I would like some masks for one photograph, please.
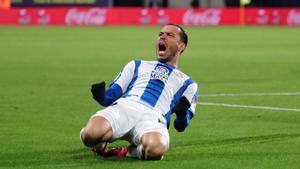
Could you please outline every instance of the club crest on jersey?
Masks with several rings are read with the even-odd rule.
[[[166,83],[168,79],[169,70],[166,68],[161,66],[157,66],[151,73],[151,79],[156,79],[162,81],[164,83]]]

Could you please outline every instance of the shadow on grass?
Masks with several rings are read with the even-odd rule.
[[[20,168],[29,167],[44,168],[48,167],[50,168],[65,167],[69,168],[75,166],[84,168],[88,167],[89,168],[94,166],[96,169],[100,164],[102,168],[114,168],[119,166],[131,168],[133,166],[132,164],[140,163],[144,163],[145,161],[138,160],[130,158],[121,158],[117,157],[113,158],[105,158],[98,156],[96,156],[87,149],[83,147],[81,148],[71,148],[67,151],[66,147],[62,150],[56,150],[34,151],[19,151],[14,153],[10,153],[0,152],[0,166],[5,168],[9,168],[13,167]],[[196,153],[190,156],[187,156],[187,158],[192,159],[210,158],[221,157],[232,157],[236,155],[237,157],[242,156],[258,156],[275,155],[279,155],[273,152],[256,152],[251,154],[244,152],[237,152],[236,154],[228,152],[222,152],[216,151],[210,150],[221,146],[239,146],[245,144],[254,144],[261,143],[274,142],[286,139],[290,139],[299,138],[300,134],[295,134],[278,134],[235,138],[230,139],[212,140],[200,140],[191,144],[185,145],[181,145],[172,149],[172,152],[168,152],[168,158],[162,161],[166,163],[171,162],[176,162],[178,154],[182,155],[182,150],[187,150],[185,146],[190,146],[193,151],[197,150]],[[299,156],[298,152],[294,152],[294,155]],[[208,152],[207,149],[210,149]]]
[[[67,167],[76,166],[89,166],[98,165],[102,162],[105,162],[105,165],[108,166],[111,164],[116,165],[116,163],[130,163],[140,161],[136,159],[117,157],[105,158],[95,155],[86,148],[77,148],[79,149],[63,150],[39,151],[24,152],[8,153],[1,152],[0,155],[1,160],[0,161],[0,166],[5,168],[16,167],[24,168],[25,167],[35,167],[39,168],[43,166],[69,166]]]
[[[289,139],[299,138],[300,137],[300,133],[283,134],[283,133],[281,134],[266,135],[256,136],[240,137],[236,138],[232,138],[216,140],[198,140],[200,141],[196,143],[197,145],[202,147],[209,146],[229,145],[234,144],[232,145],[241,144],[249,144],[254,143],[252,144],[261,143],[275,142],[284,140]],[[195,144],[187,144],[185,145],[181,145],[184,146],[195,146]]]

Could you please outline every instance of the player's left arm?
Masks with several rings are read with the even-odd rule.
[[[104,82],[93,84],[91,90],[91,91],[93,95],[93,98],[101,105],[106,107],[113,103],[116,100],[122,96],[122,90],[120,86],[116,84],[112,83],[108,89],[105,88],[105,82],[103,81]]]
[[[93,95],[93,98],[101,105],[107,107],[122,96],[125,90],[128,86],[130,82],[133,77],[133,71],[136,65],[136,63],[134,63],[138,61],[131,61],[126,65],[115,79],[111,85],[106,90],[105,86],[105,82],[97,83],[92,85],[91,91]]]
[[[180,99],[179,100],[174,109],[175,115],[176,113],[176,117],[174,121],[174,126],[177,131],[181,132],[185,130],[185,129],[189,124],[191,119],[194,117],[195,113],[195,109],[197,104],[198,92],[198,87],[196,83],[191,83],[187,88]]]

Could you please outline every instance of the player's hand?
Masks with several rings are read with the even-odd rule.
[[[104,100],[105,92],[105,82],[103,81],[104,82],[94,84],[91,86],[91,90],[93,97],[96,101],[100,102]]]
[[[175,114],[176,112],[177,117],[181,119],[186,117],[187,111],[190,107],[191,105],[187,98],[184,96],[182,96],[179,101],[176,105],[174,109]]]

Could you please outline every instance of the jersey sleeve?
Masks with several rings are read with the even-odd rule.
[[[133,77],[133,71],[135,68],[135,61],[131,61],[125,66],[112,83],[111,83],[109,88],[105,91],[104,99],[102,101],[98,102],[101,105],[106,107],[110,105],[122,96],[126,90],[130,82]]]
[[[196,83],[191,83],[183,93],[182,97],[186,97],[187,99],[190,103],[190,107],[186,112],[186,116],[183,118],[179,118],[177,115],[174,121],[174,125],[175,129],[179,132],[183,132],[188,125],[189,125],[190,121],[194,116],[195,115],[195,111],[197,103],[198,93],[198,87]]]
[[[122,93],[124,93],[127,89],[130,83],[133,78],[135,67],[135,61],[130,61],[121,71],[115,79],[111,85],[116,84],[120,86],[122,90]]]
[[[198,99],[198,87],[197,83],[193,83],[191,84],[190,84],[184,92],[183,95],[184,96],[188,99],[191,105],[189,110],[192,114],[191,118],[195,115],[195,111]]]

